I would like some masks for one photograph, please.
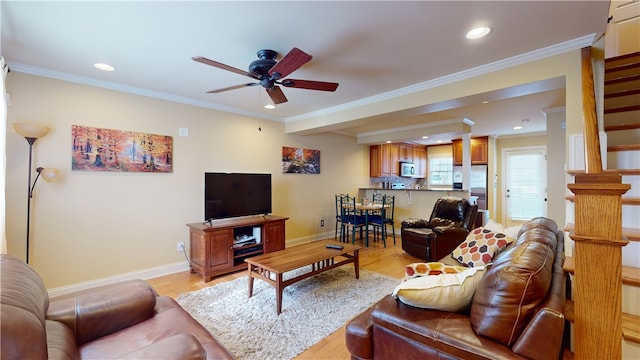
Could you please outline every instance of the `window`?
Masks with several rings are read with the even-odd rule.
[[[444,185],[452,185],[453,158],[450,156],[433,155],[435,156],[429,156],[429,185],[435,185],[433,186]]]

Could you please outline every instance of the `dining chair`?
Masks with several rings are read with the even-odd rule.
[[[369,223],[373,226],[374,232],[374,240],[376,239],[378,230],[379,228],[384,245],[386,248],[387,225],[391,225],[392,233],[395,246],[396,243],[394,217],[395,209],[395,196],[383,194],[374,194],[372,203],[381,205],[381,209],[380,214],[369,218]]]
[[[340,241],[348,242],[349,228],[351,228],[351,233],[352,243],[355,244],[355,238],[356,230],[364,228],[367,224],[366,217],[360,214],[356,207],[356,198],[348,195],[341,198],[341,203],[340,207],[341,211],[341,228]]]
[[[338,233],[338,228],[342,226],[342,211],[341,207],[343,199],[343,198],[348,197],[348,194],[336,194],[335,197],[335,202],[336,218],[334,239],[337,239]]]

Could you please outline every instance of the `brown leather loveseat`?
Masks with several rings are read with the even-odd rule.
[[[409,306],[390,296],[384,298],[369,309],[355,318],[347,325],[346,342],[353,359],[559,359],[563,343],[565,290],[565,274],[562,269],[563,257],[563,233],[552,220],[545,218],[536,218],[525,224],[520,231],[516,240],[492,258],[494,263],[486,272],[474,294],[470,309],[462,312],[449,312]]]
[[[68,295],[50,301],[45,286],[36,272],[20,259],[4,254],[0,256],[0,326],[1,359],[160,359],[234,359],[232,355],[170,297],[159,296],[152,287],[142,280],[128,281]]]

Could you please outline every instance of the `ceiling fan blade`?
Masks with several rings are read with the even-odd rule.
[[[208,91],[206,92],[209,93],[219,93],[231,90],[247,87],[252,86],[259,85],[259,83],[245,83],[247,84],[242,84],[224,88]]]
[[[272,88],[266,88],[266,90],[274,104],[278,104],[283,103],[288,101],[286,97],[279,86],[275,86]]]
[[[286,79],[281,82],[282,86],[289,87],[314,90],[327,91],[332,92],[336,90],[339,84],[338,83],[317,81],[304,80],[292,79]]]
[[[288,53],[268,71],[269,76],[278,79],[284,78],[294,71],[301,67],[303,65],[311,60],[312,56],[306,53],[299,49],[295,47]]]
[[[216,61],[200,56],[196,56],[191,58],[197,62],[215,67],[221,69],[236,73],[242,75],[248,76],[257,79],[259,78],[253,74],[249,73],[248,72]]]

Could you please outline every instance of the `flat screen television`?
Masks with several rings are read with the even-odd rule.
[[[272,212],[272,201],[271,174],[249,173],[223,173],[205,172],[205,182],[204,220],[206,220],[255,215],[265,215]]]

